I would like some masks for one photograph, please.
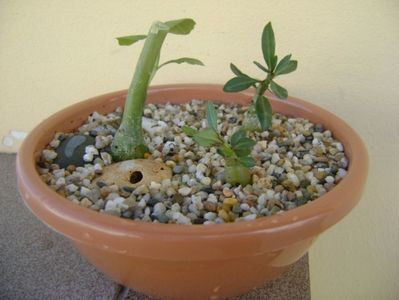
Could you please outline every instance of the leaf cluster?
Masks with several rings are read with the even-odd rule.
[[[225,142],[218,131],[217,124],[217,114],[214,106],[212,102],[208,102],[206,115],[207,117],[208,127],[202,130],[198,130],[187,126],[183,126],[183,132],[189,136],[200,145],[204,147],[211,147],[213,146],[217,148],[218,153],[228,159],[228,161],[250,168],[255,165],[255,160],[250,155],[252,149],[256,142],[246,136],[246,131],[241,128],[233,134],[229,142]]]
[[[224,92],[237,92],[245,90],[251,87],[256,88],[256,93],[253,98],[253,103],[255,111],[261,126],[262,130],[266,130],[271,124],[272,110],[268,98],[263,94],[268,90],[280,99],[285,99],[288,97],[288,93],[286,89],[277,83],[275,81],[275,77],[281,75],[290,73],[296,70],[298,62],[291,59],[291,54],[284,56],[279,62],[274,50],[276,46],[274,32],[270,22],[264,27],[262,35],[261,42],[263,56],[266,66],[256,61],[252,61],[257,67],[265,73],[265,78],[262,80],[252,77],[243,72],[231,62],[230,66],[231,70],[235,75],[235,77],[229,80],[224,86]]]
[[[168,27],[168,33],[180,35],[186,35],[190,33],[193,29],[195,25],[194,20],[187,18],[183,19],[175,20],[164,22],[161,23]],[[157,65],[154,73],[162,67],[169,64],[175,63],[180,64],[185,63],[193,65],[197,65],[204,66],[203,62],[197,59],[188,57],[183,57],[181,58],[173,59]],[[120,46],[129,46],[139,41],[147,38],[147,35],[130,35],[128,36],[124,36],[116,38]]]

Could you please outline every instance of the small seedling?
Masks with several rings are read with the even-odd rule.
[[[128,90],[121,124],[114,137],[111,147],[112,156],[115,161],[125,160],[144,157],[144,153],[148,152],[148,148],[145,144],[142,127],[142,117],[146,98],[149,85],[156,72],[162,67],[171,63],[186,63],[196,65],[203,65],[203,63],[197,59],[185,57],[172,60],[159,64],[161,47],[168,33],[183,35],[189,34],[195,26],[195,22],[191,19],[180,19],[166,22],[154,22],[151,27],[147,35],[134,35],[121,37],[117,38],[119,45],[128,46],[144,39],[146,40],[139,58],[132,81]]]
[[[208,102],[207,107],[207,114],[208,127],[205,129],[199,130],[186,126],[182,128],[185,133],[196,141],[200,146],[207,147],[216,147],[219,154],[220,154],[226,159],[225,176],[226,181],[232,184],[240,184],[244,186],[250,183],[251,179],[249,168],[255,166],[255,160],[250,155],[252,149],[256,142],[246,136],[246,131],[241,128],[233,134],[229,142],[225,141],[218,131],[217,124],[217,115],[213,103]]]
[[[272,109],[269,100],[264,94],[268,90],[280,99],[286,99],[288,95],[287,90],[275,82],[275,77],[295,71],[297,67],[297,60],[291,60],[291,54],[287,55],[278,62],[278,58],[275,54],[275,39],[273,29],[270,21],[264,28],[262,35],[262,50],[265,63],[267,67],[256,61],[253,62],[257,67],[267,74],[266,78],[263,80],[256,79],[240,71],[235,65],[231,63],[230,67],[232,71],[236,76],[227,82],[224,87],[224,91],[229,92],[237,92],[245,90],[253,86],[256,90],[252,103],[248,110],[243,123],[245,129],[252,131],[259,130],[265,131],[271,126],[272,118]]]

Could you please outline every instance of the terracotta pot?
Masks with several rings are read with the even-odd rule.
[[[133,221],[102,214],[79,206],[62,197],[42,182],[35,168],[35,164],[42,150],[51,139],[56,131],[71,131],[81,125],[92,111],[107,113],[124,104],[126,91],[120,91],[92,98],[71,106],[53,115],[35,128],[25,140],[18,153],[17,162],[18,186],[26,204],[34,214],[46,224],[70,239],[83,255],[94,265],[117,282],[149,295],[164,299],[218,299],[241,294],[279,275],[306,253],[318,235],[344,217],[359,201],[366,179],[368,167],[367,151],[360,137],[342,120],[323,109],[299,99],[290,98],[286,101],[271,100],[274,111],[289,115],[307,118],[314,122],[324,124],[343,144],[350,162],[348,174],[335,188],[315,201],[281,214],[246,222],[208,226],[199,225],[195,226],[145,223]],[[171,102],[184,103],[194,98],[229,103],[247,104],[250,100],[250,92],[226,94],[219,85],[169,85],[153,87],[149,92],[148,102],[157,103]]]

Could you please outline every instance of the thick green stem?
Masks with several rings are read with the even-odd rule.
[[[169,29],[168,26],[161,22],[155,22],[150,29],[138,61],[132,81],[128,90],[121,124],[114,137],[111,147],[112,155],[114,160],[118,161],[138,158],[142,158],[148,150],[144,140],[142,126],[142,118],[148,87],[152,78],[154,70],[158,62],[161,48]]]
[[[233,185],[238,184],[239,184],[243,187],[250,183],[251,183],[251,176],[249,168],[246,167],[238,162],[237,158],[227,158],[226,160],[225,171],[225,181]]]
[[[244,128],[249,131],[262,131],[262,130],[258,117],[256,113],[255,104],[256,100],[266,92],[270,84],[270,83],[274,76],[272,74],[268,74],[267,78],[264,80],[258,83],[255,94],[252,99],[253,102],[249,108],[247,113],[245,116],[243,123]]]

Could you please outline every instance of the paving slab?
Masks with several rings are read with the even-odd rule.
[[[99,300],[103,299],[134,300],[153,300],[148,297],[132,290],[125,289],[112,281],[89,264],[72,246],[64,237],[52,231],[44,225],[25,207],[16,187],[15,162],[15,154],[0,154],[0,295],[0,299],[5,300],[34,299],[70,299]],[[308,258],[304,256],[301,260],[292,266],[285,274],[261,288],[255,289],[245,295],[229,300],[275,299],[281,299],[310,300],[310,292]]]

